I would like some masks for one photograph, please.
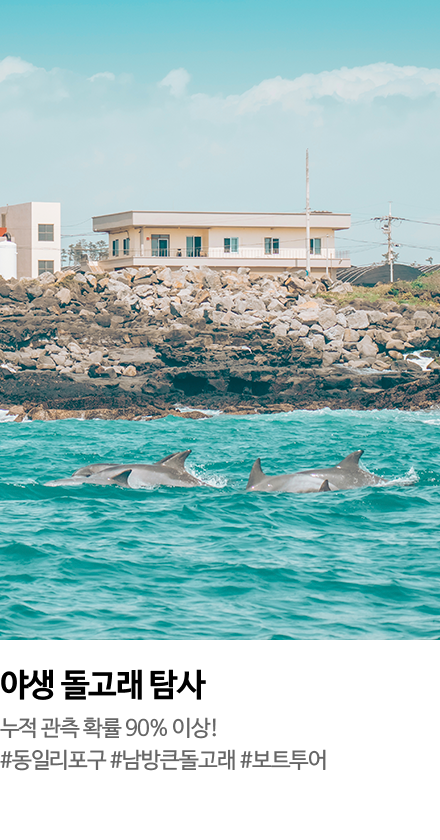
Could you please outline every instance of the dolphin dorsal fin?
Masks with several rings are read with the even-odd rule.
[[[322,484],[319,489],[319,493],[320,492],[330,491],[330,488],[328,480],[326,479]]]
[[[265,475],[261,468],[261,459],[259,458],[255,461],[251,471],[246,490],[252,487],[265,477]]]
[[[336,465],[338,467],[344,468],[357,467],[361,456],[363,455],[364,450],[359,449],[352,453],[345,458]]]
[[[160,465],[172,468],[173,469],[184,469],[184,465],[187,458],[191,452],[191,449],[181,452],[174,453],[156,462],[156,465]]]
[[[111,477],[111,483],[113,483],[123,487],[128,487],[128,478],[132,471],[132,469],[124,468],[121,472]]]

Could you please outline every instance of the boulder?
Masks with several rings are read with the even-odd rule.
[[[386,348],[388,351],[393,350],[401,352],[405,349],[405,344],[403,341],[396,339],[390,339],[386,344]]]
[[[326,345],[324,335],[317,333],[309,333],[309,340],[311,341],[313,348],[323,351]]]
[[[314,309],[306,308],[308,309],[303,309],[298,312],[296,316],[303,324],[310,326],[316,323],[318,319],[319,315],[319,308]]]
[[[330,352],[327,350],[325,350],[322,355],[322,366],[325,367],[329,366],[336,362],[339,358],[341,354],[334,352]]]
[[[344,344],[353,344],[359,341],[360,336],[358,331],[348,328],[344,330],[343,337]]]
[[[367,329],[370,323],[367,312],[364,310],[357,310],[347,316],[347,326],[352,329],[357,330],[363,330]]]
[[[357,344],[357,348],[359,352],[362,357],[373,357],[377,355],[379,351],[378,346],[372,340],[369,335],[365,335]]]
[[[69,289],[64,287],[60,289],[59,289],[55,296],[63,305],[68,305],[71,301],[71,293]]]
[[[390,339],[390,333],[384,330],[379,329],[375,329],[374,332],[374,339],[379,345],[386,346],[387,343]]]
[[[368,310],[367,314],[370,324],[384,324],[388,323],[389,319],[386,313],[379,310]]]
[[[413,316],[413,320],[415,324],[416,328],[423,329],[427,329],[432,326],[433,320],[431,315],[427,312],[423,310],[417,310]]]
[[[285,337],[287,334],[288,329],[287,325],[281,324],[277,324],[273,329],[274,336],[275,335],[279,337]]]
[[[109,313],[105,311],[101,311],[101,313],[95,317],[96,322],[99,326],[108,328],[111,324],[111,318]],[[84,310],[80,310],[80,316],[84,313],[86,317],[89,317],[90,313]]]
[[[87,359],[90,364],[94,364],[99,365],[102,363],[103,355],[102,351],[97,350],[90,353],[89,352],[88,359]]]
[[[344,328],[340,324],[336,324],[330,328],[325,330],[324,335],[328,341],[338,340],[342,340],[345,332]]]
[[[38,370],[56,370],[56,363],[51,357],[47,356],[41,356],[38,360],[36,366]]]
[[[129,365],[129,366],[123,369],[122,371],[122,375],[130,377],[134,377],[137,373],[136,369],[134,365]]]
[[[319,314],[318,318],[318,322],[325,331],[333,327],[338,323],[338,319],[333,309],[328,308],[323,310]]]

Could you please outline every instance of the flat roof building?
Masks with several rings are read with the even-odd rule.
[[[217,268],[236,268],[244,266],[271,271],[305,268],[309,248],[311,273],[320,276],[327,270],[335,274],[336,268],[350,267],[349,252],[335,250],[335,231],[349,229],[351,221],[350,214],[315,212],[310,213],[310,242],[306,243],[306,213],[183,212],[130,211],[93,217],[93,231],[109,233],[109,258],[102,263],[106,270],[127,267],[153,266],[163,262],[169,267],[206,265]]]
[[[54,272],[60,270],[61,264],[61,216],[60,203],[54,202],[30,202],[21,204],[0,207],[0,228],[6,229],[17,246],[17,268],[18,280],[22,277],[35,277],[46,271]]]

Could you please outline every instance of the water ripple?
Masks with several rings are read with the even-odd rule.
[[[438,516],[440,501],[440,412],[358,411],[327,411],[236,417],[217,415],[201,422],[170,417],[146,424],[121,421],[66,421],[0,424],[2,471],[0,483],[0,638],[7,639],[397,639],[438,638],[440,603]],[[154,461],[173,451],[192,448],[191,471],[211,484],[211,488],[177,489],[161,487],[134,491],[109,486],[45,487],[43,483],[93,461]],[[245,486],[254,459],[261,456],[264,470],[272,474],[332,464],[359,447],[365,450],[364,466],[385,478],[387,485],[354,491],[304,495],[280,494],[246,494]]]

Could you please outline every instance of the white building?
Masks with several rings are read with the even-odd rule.
[[[219,268],[246,266],[271,271],[306,267],[306,213],[231,213],[209,212],[129,212],[93,217],[93,231],[109,233],[109,258],[103,262],[105,269],[152,266],[162,262],[168,266],[203,265]],[[349,252],[335,250],[335,231],[349,229],[351,215],[326,212],[312,212],[310,219],[310,239],[309,244],[311,274],[321,276],[326,270],[335,274],[337,267],[350,267]]]
[[[54,272],[60,270],[61,264],[61,217],[60,204],[56,202],[30,202],[22,204],[0,207],[0,228],[6,229],[17,246],[17,269],[18,279],[22,277],[35,277],[46,271]]]

